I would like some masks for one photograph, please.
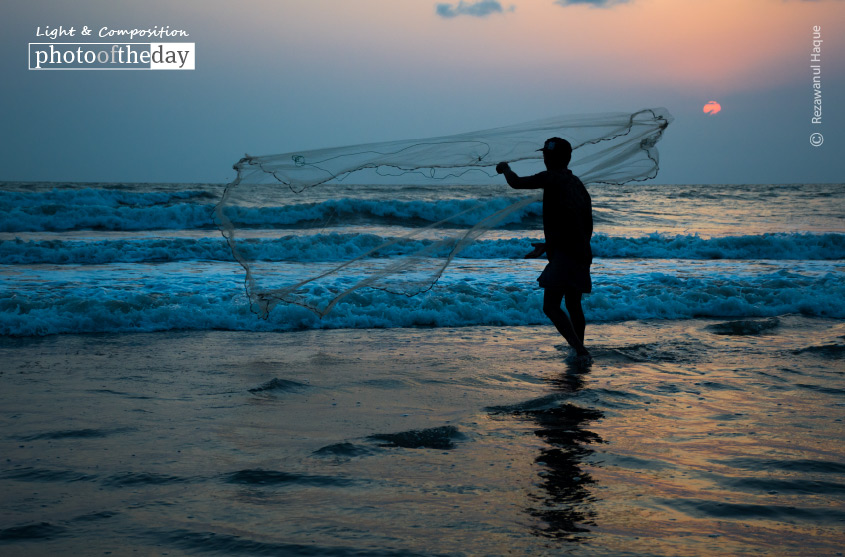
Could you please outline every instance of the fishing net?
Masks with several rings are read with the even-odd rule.
[[[342,202],[371,185],[393,185],[390,199],[407,198],[406,203],[413,204],[413,195],[424,196],[426,191],[464,184],[504,184],[504,179],[495,172],[496,164],[505,160],[521,175],[542,171],[542,154],[537,151],[548,137],[568,138],[574,149],[570,168],[587,185],[599,183],[620,184],[654,178],[659,168],[656,144],[673,117],[664,109],[647,109],[636,112],[558,117],[475,132],[418,140],[405,140],[260,156],[246,156],[233,166],[238,176],[229,184],[215,210],[216,221],[233,254],[245,271],[245,285],[251,309],[264,319],[277,303],[299,304],[323,316],[359,289],[371,287],[411,297],[432,288],[452,260],[488,230],[504,224],[541,198],[543,193],[511,190],[507,197],[481,197],[443,206],[453,211],[439,219],[421,220],[409,215],[397,235],[369,234],[364,227],[356,232],[354,226],[379,212],[378,199],[356,204]],[[314,263],[305,250],[299,261],[270,261],[257,246],[277,235],[299,236],[325,230],[331,218],[304,226],[306,216],[286,224],[269,214],[274,211],[307,213],[318,205],[332,205],[338,211],[367,213],[356,221],[355,215],[344,214],[342,233],[378,239],[374,245]]]

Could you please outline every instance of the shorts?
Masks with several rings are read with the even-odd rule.
[[[549,255],[549,262],[537,280],[541,288],[560,289],[569,292],[591,293],[592,288],[590,270],[591,263],[578,261],[565,254],[559,252]]]

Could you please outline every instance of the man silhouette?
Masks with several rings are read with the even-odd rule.
[[[563,337],[579,356],[589,356],[584,344],[584,338],[586,323],[581,303],[582,294],[591,292],[590,266],[592,261],[590,242],[593,229],[591,198],[583,184],[568,168],[572,152],[572,146],[567,140],[555,137],[547,140],[541,150],[547,170],[529,177],[520,177],[512,171],[506,162],[499,163],[496,168],[497,172],[503,174],[510,187],[517,189],[543,189],[543,221],[546,254],[549,262],[538,279],[539,284],[544,290],[543,310]],[[539,256],[542,252],[540,246],[528,256]],[[561,303],[564,299],[569,316],[561,308]]]

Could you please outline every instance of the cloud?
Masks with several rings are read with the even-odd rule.
[[[590,5],[594,7],[610,7],[614,5],[628,2],[630,0],[555,0],[554,3],[562,6],[577,5]]]
[[[466,2],[460,0],[456,5],[441,3],[436,5],[436,13],[440,16],[446,18],[453,18],[460,15],[467,15],[477,17],[485,17],[493,13],[503,13],[502,5],[497,0],[482,0],[475,2]],[[509,11],[514,11],[512,6]]]

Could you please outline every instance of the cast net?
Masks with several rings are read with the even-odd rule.
[[[468,184],[504,184],[504,179],[495,172],[496,163],[507,161],[520,176],[543,170],[542,154],[537,151],[548,137],[566,137],[574,147],[570,168],[587,185],[599,183],[620,184],[654,178],[659,168],[656,144],[673,117],[663,108],[627,113],[564,116],[469,133],[418,140],[403,140],[262,156],[246,156],[233,166],[238,176],[227,186],[214,214],[233,255],[245,272],[245,286],[251,309],[264,319],[278,303],[299,304],[323,316],[361,288],[374,288],[410,297],[431,289],[454,258],[487,231],[501,225],[542,198],[542,192],[509,191],[508,196],[483,196],[445,205],[441,218],[404,220],[400,233],[374,235],[371,216],[379,214],[379,198],[352,204],[347,201],[351,193],[365,191],[371,186],[388,187],[392,199],[403,198],[412,205],[414,196]],[[343,228],[332,228],[333,233],[380,239],[365,249],[354,250],[314,263],[306,247],[298,260],[294,257],[283,264],[266,255],[258,246],[279,236],[297,237],[327,230],[335,213],[304,226],[302,219],[290,222],[273,218],[272,211],[305,213],[327,203],[344,214]],[[365,213],[356,219],[355,210]]]

